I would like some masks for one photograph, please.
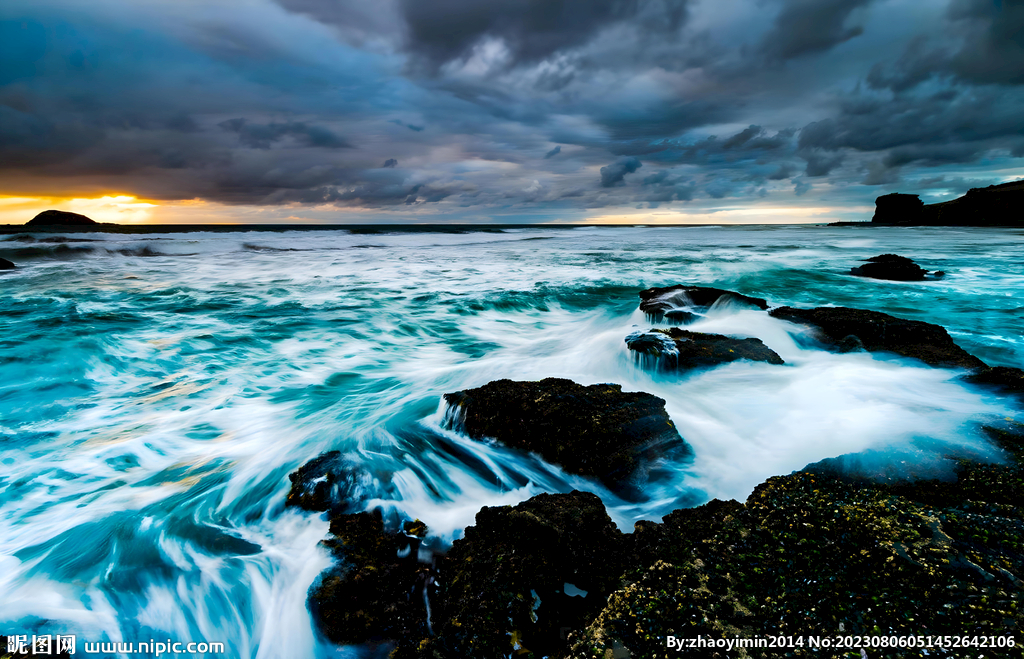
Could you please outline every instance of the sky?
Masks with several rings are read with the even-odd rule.
[[[868,220],[878,195],[896,191],[919,194],[927,204],[954,198],[969,189],[1024,178],[1024,0],[145,0],[1,0],[0,5],[0,224],[21,224],[48,207],[81,212],[99,221],[131,223],[411,223],[470,222],[721,223]]]

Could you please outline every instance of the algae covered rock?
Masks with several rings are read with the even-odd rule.
[[[497,380],[477,388],[444,394],[444,399],[453,409],[452,426],[475,439],[493,438],[507,446],[540,454],[546,461],[560,465],[568,473],[596,477],[611,485],[623,484],[649,460],[669,452],[682,456],[690,452],[666,413],[663,399],[644,392],[624,392],[618,384],[581,385],[566,379],[550,378],[540,381]]]
[[[768,306],[766,300],[748,296],[732,291],[710,287],[676,285],[671,287],[649,288],[638,293],[641,299],[640,308],[649,318],[656,321],[664,319],[685,323],[695,320],[703,313],[716,304],[736,304],[766,310]]]
[[[839,635],[868,636],[962,635],[1004,637],[1024,623],[1024,544],[1024,517],[1016,504],[1022,497],[1024,432],[1012,424],[989,431],[1009,454],[1005,464],[982,464],[962,459],[954,481],[922,481],[892,485],[844,477],[840,472],[800,472],[770,479],[756,488],[744,504],[714,501],[698,508],[672,512],[662,524],[640,522],[633,536],[634,571],[625,573],[624,587],[611,595],[605,608],[586,629],[573,634],[570,658],[604,659],[619,643],[635,656],[664,656],[667,637],[752,640],[780,635],[835,637]],[[782,657],[777,651],[748,645],[741,650],[709,649],[699,656]],[[812,649],[806,645],[785,649],[785,657],[844,657],[845,651]],[[907,647],[869,648],[869,656],[899,659],[909,656]],[[1006,656],[1006,648],[977,654]],[[1018,647],[1008,656],[1021,656]]]
[[[330,536],[321,543],[335,555],[336,564],[321,574],[310,589],[308,602],[311,614],[321,633],[337,644],[352,644],[427,636],[428,616],[423,590],[431,587],[433,576],[431,565],[418,561],[420,539],[417,535],[386,530],[380,510],[370,512],[336,516],[331,519]],[[425,529],[416,529],[414,524],[409,528],[425,534]]]
[[[831,348],[841,351],[848,351],[861,348],[871,351],[887,351],[906,357],[913,357],[933,366],[961,368],[985,368],[985,364],[956,345],[942,326],[919,321],[905,320],[880,312],[842,307],[820,307],[813,309],[800,309],[789,307],[781,307],[769,311],[771,316],[794,323],[811,326],[820,330],[819,339]]]
[[[884,254],[866,259],[866,264],[851,268],[851,274],[868,278],[901,281],[912,281],[925,279],[928,271],[922,268],[909,258],[893,254]]]
[[[782,358],[757,338],[747,338],[739,339],[716,334],[693,332],[674,327],[669,329],[658,329],[630,334],[625,340],[629,349],[642,358],[649,357],[657,368],[668,370],[684,370],[709,367],[738,360],[756,361],[779,365],[784,363]]]
[[[503,657],[528,651],[535,657],[554,656],[565,647],[563,628],[583,627],[602,609],[609,594],[618,588],[624,560],[624,536],[610,519],[600,499],[593,494],[575,491],[567,494],[541,494],[515,506],[485,507],[478,513],[474,525],[466,529],[464,538],[455,542],[441,565],[442,582],[435,614],[436,637],[430,644],[445,657]]]

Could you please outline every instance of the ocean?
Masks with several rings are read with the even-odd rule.
[[[999,459],[978,428],[987,421],[1017,414],[1010,400],[960,381],[960,373],[892,355],[825,352],[808,341],[807,331],[749,308],[717,307],[687,329],[760,338],[787,362],[783,367],[744,361],[684,374],[645,370],[625,348],[627,334],[653,326],[638,309],[640,289],[677,284],[714,286],[768,299],[770,305],[859,307],[944,326],[959,345],[991,365],[1024,366],[1024,231],[1017,229],[776,226],[488,228],[446,227],[120,233],[31,233],[0,236],[0,255],[20,267],[0,274],[0,633],[75,635],[79,642],[224,642],[228,656],[268,658],[378,656],[380,648],[335,648],[317,637],[306,606],[306,591],[331,560],[318,543],[328,532],[325,518],[284,506],[290,472],[326,450],[340,450],[361,470],[352,505],[423,520],[431,530],[427,548],[442,552],[485,506],[515,504],[541,492],[591,491],[601,497],[619,528],[714,498],[744,500],[761,481],[840,454],[861,468],[941,473],[950,452]],[[441,395],[498,379],[535,380],[559,376],[584,384],[609,382],[658,395],[694,456],[683,463],[666,465],[639,500],[623,500],[594,481],[565,473],[537,457],[467,438],[446,428]],[[883,253],[898,253],[946,276],[919,282],[877,281],[848,274],[860,260]]]

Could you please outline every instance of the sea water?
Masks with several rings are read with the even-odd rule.
[[[992,365],[1024,366],[1024,231],[1007,229],[776,226],[768,227],[632,227],[490,230],[207,232],[131,235],[95,233],[17,235],[0,241],[0,254],[20,267],[0,275],[0,634],[75,634],[79,643],[161,641],[225,642],[228,657],[360,656],[373,650],[334,648],[317,637],[306,607],[306,590],[331,560],[318,544],[329,527],[323,516],[284,507],[289,473],[322,452],[337,449],[363,474],[351,505],[426,521],[434,549],[457,539],[481,506],[514,504],[542,492],[593,491],[621,528],[717,497],[743,500],[763,480],[829,457],[856,453],[891,469],[928,463],[941,470],[944,455],[960,452],[997,461],[979,426],[1013,413],[1013,401],[961,382],[961,373],[886,354],[830,353],[815,346],[805,330],[749,308],[717,307],[689,329],[760,338],[786,360],[784,367],[743,361],[685,375],[644,370],[626,350],[625,336],[653,325],[638,309],[640,289],[679,283],[714,286],[766,298],[771,305],[859,307],[943,325],[960,345]],[[446,426],[442,394],[504,378],[532,380],[555,376],[586,384],[609,382],[658,395],[694,455],[684,462],[663,465],[641,500],[623,501],[593,481],[565,473],[537,456],[466,438]],[[921,282],[876,281],[849,275],[858,260],[895,251],[947,276]]]

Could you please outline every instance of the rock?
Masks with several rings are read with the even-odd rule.
[[[924,206],[918,195],[910,194],[893,193],[876,197],[876,209],[871,221],[877,224],[912,224],[920,221]]]
[[[52,210],[47,210],[40,213],[25,225],[51,225],[74,226],[95,225],[99,223],[83,215],[66,211]]]
[[[708,367],[743,359],[779,365],[784,363],[782,358],[757,338],[739,339],[716,334],[692,332],[676,328],[658,329],[630,334],[625,340],[629,349],[642,358],[652,357],[656,367],[668,370],[683,370]]]
[[[11,270],[16,268],[15,264],[5,259],[0,258],[0,270]]]
[[[917,195],[891,194],[876,198],[876,212],[871,222],[878,224],[891,225],[971,226],[1006,226],[1019,227],[1024,226],[1024,213],[1020,212],[1024,204],[1024,179],[989,187],[970,189],[965,196],[943,203],[923,205]]]
[[[1024,370],[1017,368],[1001,367],[987,367],[978,370],[964,378],[968,382],[988,386],[1007,393],[1024,394]]]
[[[961,461],[956,481],[920,481],[895,485],[845,478],[841,473],[799,473],[771,478],[757,487],[745,503],[713,501],[698,508],[673,511],[661,524],[640,521],[627,541],[632,563],[623,574],[623,586],[610,595],[604,608],[587,628],[573,633],[570,651],[565,656],[575,659],[601,659],[623,646],[634,657],[665,656],[666,638],[761,639],[781,634],[822,635],[945,635],[972,629],[982,636],[1019,628],[1024,619],[1024,549],[1019,541],[1024,529],[1024,514],[1017,505],[1024,494],[1024,437],[1019,426],[991,433],[1011,455],[1004,465]],[[732,657],[723,649],[698,651],[701,657]],[[878,657],[907,657],[905,650],[878,650]],[[749,656],[776,656],[771,650]],[[847,656],[825,652],[826,657]]]
[[[923,280],[928,271],[917,265],[909,258],[893,254],[885,254],[867,259],[865,264],[851,269],[851,274],[869,278],[902,281]]]
[[[389,479],[386,475],[374,475],[352,464],[346,456],[337,451],[328,451],[311,460],[289,475],[291,485],[285,504],[311,511],[330,511],[332,515],[347,512],[359,503],[371,498],[380,498],[388,496],[387,488],[381,485]]]
[[[580,385],[567,379],[549,378],[538,382],[518,382],[505,379],[492,382],[478,388],[444,394],[444,399],[453,409],[452,427],[476,439],[493,438],[507,446],[540,454],[545,460],[559,465],[568,473],[596,477],[613,487],[622,485],[636,472],[641,474],[648,461],[669,451],[687,453],[689,449],[680,437],[664,408],[665,400],[643,392],[623,392],[618,384]]]
[[[519,643],[521,656],[554,656],[566,647],[562,629],[585,626],[604,606],[607,596],[620,586],[619,578],[624,563],[624,536],[611,520],[599,498],[590,493],[575,491],[568,494],[541,494],[515,506],[485,507],[477,514],[475,524],[465,530],[465,537],[455,542],[439,568],[444,577],[434,618],[437,637],[430,641],[445,648],[444,657],[502,657],[517,653],[514,644]]]
[[[768,308],[766,300],[743,295],[732,291],[708,287],[678,285],[669,287],[645,289],[639,293],[641,299],[640,310],[654,320],[667,319],[685,323],[695,321],[699,316],[696,312],[705,312],[720,300],[724,303],[728,302],[751,306],[764,310]]]
[[[330,528],[331,536],[322,542],[337,559],[336,565],[321,574],[310,589],[308,602],[311,614],[319,630],[334,643],[351,644],[400,639],[409,637],[422,638],[428,635],[427,612],[423,589],[430,589],[434,578],[431,566],[417,561],[420,538],[386,530],[378,508],[373,512],[333,516]]]
[[[954,343],[943,327],[923,322],[901,319],[879,312],[841,307],[821,307],[813,309],[798,309],[790,307],[780,307],[769,312],[773,317],[799,324],[815,327],[821,331],[818,337],[825,344],[842,352],[863,348],[870,351],[888,351],[902,356],[916,358],[930,365],[957,368],[982,368],[986,366],[981,360],[971,355]]]

